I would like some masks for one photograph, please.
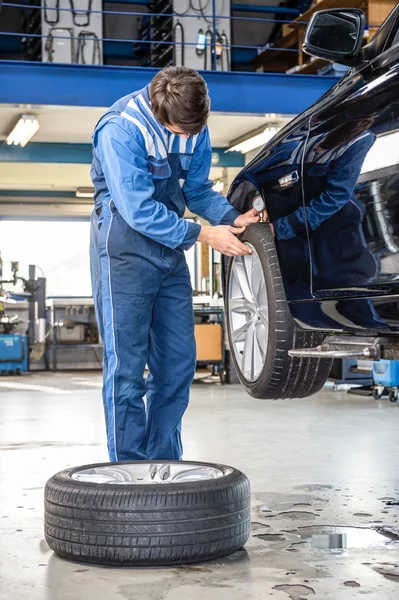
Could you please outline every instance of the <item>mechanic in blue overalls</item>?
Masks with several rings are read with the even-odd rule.
[[[208,179],[211,163],[211,148],[207,125],[210,104],[205,80],[195,71],[184,67],[170,67],[159,72],[148,86],[117,101],[98,122],[93,135],[93,160],[91,175],[95,190],[95,209],[92,216],[91,245],[91,265],[93,294],[99,327],[105,350],[103,396],[110,461],[153,459],[182,459],[181,421],[189,400],[189,391],[195,372],[196,355],[191,281],[184,253],[198,241],[207,243],[216,250],[230,256],[250,254],[251,250],[236,237],[249,225],[261,219],[254,209],[242,215],[221,195],[212,190],[212,182]],[[209,222],[212,226],[203,226],[183,219],[186,208]],[[150,371],[145,382],[143,375],[147,364]]]

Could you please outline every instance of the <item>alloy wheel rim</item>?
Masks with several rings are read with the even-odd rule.
[[[254,247],[250,244],[246,243],[252,250],[252,254],[233,258],[228,290],[229,328],[230,343],[243,378],[251,382],[257,381],[263,369],[267,354],[267,344],[269,328],[269,316],[266,284],[260,259]]]
[[[119,464],[117,463],[109,465],[75,470],[70,476],[73,480],[86,483],[103,484],[134,485],[162,484],[181,483],[189,483],[197,481],[211,480],[218,479],[228,474],[231,470],[227,472],[211,465],[200,465],[193,463],[170,463],[166,462],[158,463],[143,463],[141,464]]]

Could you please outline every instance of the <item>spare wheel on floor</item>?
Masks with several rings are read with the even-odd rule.
[[[243,473],[229,466],[208,463],[171,461],[159,462],[141,461],[95,464],[67,469],[53,476],[47,483],[45,489],[45,537],[50,548],[61,557],[88,563],[125,566],[148,566],[193,563],[219,558],[240,549],[248,540],[250,533],[250,488],[248,479]]]

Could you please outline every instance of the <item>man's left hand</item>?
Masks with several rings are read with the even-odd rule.
[[[255,210],[256,209],[252,209],[247,212],[241,215],[234,221],[233,226],[240,227],[260,222],[260,213]],[[263,218],[265,219],[267,216],[263,210]]]

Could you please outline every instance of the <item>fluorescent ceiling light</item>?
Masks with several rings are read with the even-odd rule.
[[[223,193],[224,185],[222,180],[216,180],[214,183],[213,187],[212,189],[217,192],[219,193]]]
[[[265,127],[262,127],[236,140],[234,140],[228,148],[227,151],[238,151],[245,154],[255,149],[265,145],[281,128],[278,124],[271,124]]]
[[[7,145],[20,145],[22,148],[26,145],[38,130],[40,126],[37,118],[33,115],[26,114],[21,116],[18,122],[14,128],[8,136],[6,140]]]
[[[94,188],[83,188],[83,187],[77,189],[75,194],[76,198],[93,198],[94,196]]]

